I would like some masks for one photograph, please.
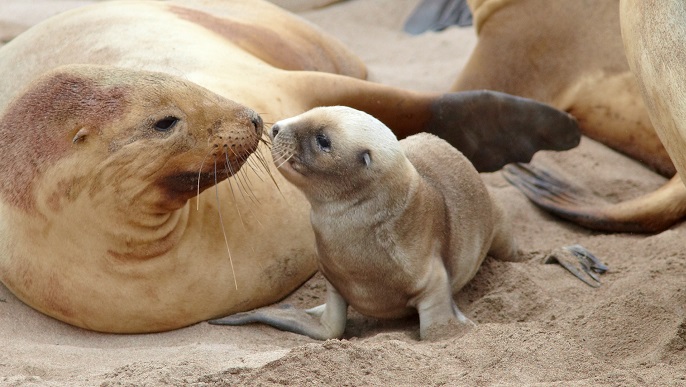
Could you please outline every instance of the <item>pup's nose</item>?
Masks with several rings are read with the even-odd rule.
[[[274,139],[279,132],[280,130],[280,128],[278,124],[274,124],[271,129],[271,138]]]

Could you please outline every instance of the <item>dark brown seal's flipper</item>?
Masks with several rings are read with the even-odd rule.
[[[456,92],[443,94],[417,92],[352,78],[344,78],[323,73],[309,72],[288,72],[288,78],[293,80],[303,76],[303,91],[296,96],[312,107],[342,105],[366,112],[381,121],[392,130],[399,139],[422,132],[428,132],[445,140],[464,154],[474,165],[479,172],[494,172],[511,162],[528,162],[538,150],[567,150],[577,146],[580,140],[580,130],[577,122],[572,116],[549,105],[530,99],[488,90]],[[317,93],[311,92],[316,85]]]
[[[517,164],[507,166],[504,170],[504,177],[526,195],[534,203],[553,214],[587,228],[600,231],[644,233],[656,233],[666,229],[686,216],[686,187],[677,175],[656,191],[634,199],[618,203],[609,203],[585,190],[561,179],[547,171],[532,165]]]
[[[415,9],[406,22],[404,26],[404,31],[413,35],[417,35],[429,30],[436,31],[440,31],[452,25],[457,25],[461,27],[472,26],[472,14],[467,4],[466,0],[423,0]]]
[[[512,162],[527,162],[538,150],[566,150],[578,146],[580,139],[580,132],[577,121],[570,115],[545,104],[529,99],[498,92],[482,90],[452,93],[446,94],[431,103],[431,120],[424,131],[437,135],[457,148],[472,162],[479,172],[490,172],[495,171]]]

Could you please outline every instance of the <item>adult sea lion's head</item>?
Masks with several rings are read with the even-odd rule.
[[[188,199],[236,172],[256,149],[263,129],[262,120],[254,111],[183,79],[165,74],[102,66],[69,65],[43,74],[5,108],[0,119],[0,141],[4,154],[0,162],[0,193],[5,203],[27,212],[59,211],[64,206],[87,194],[93,205],[109,201],[119,209],[135,208],[150,213],[173,211],[183,206]]]

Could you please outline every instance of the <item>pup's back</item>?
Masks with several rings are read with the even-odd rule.
[[[493,201],[479,174],[470,162],[460,152],[445,141],[431,134],[422,133],[400,140],[404,153],[422,177],[441,192],[444,198],[446,209],[446,232],[450,233],[448,255],[444,257],[446,266],[452,281],[453,292],[458,291],[475,275],[482,261],[488,253],[498,259],[508,260],[513,258],[516,250],[509,226],[499,205]]]

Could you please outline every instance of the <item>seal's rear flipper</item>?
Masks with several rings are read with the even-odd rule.
[[[601,284],[598,274],[603,274],[610,269],[589,251],[580,245],[571,245],[554,251],[542,262],[546,264],[558,263],[575,276],[588,285],[592,287],[599,287]]]
[[[436,31],[440,31],[454,24],[463,27],[472,25],[472,14],[467,4],[466,0],[423,0],[415,9],[406,22],[404,26],[404,31],[410,34],[417,35],[429,30]]]
[[[504,168],[504,177],[528,197],[532,202],[553,214],[587,228],[600,231],[643,233],[653,233],[662,231],[686,217],[686,188],[677,175],[656,191],[634,199],[618,203],[609,203],[600,198],[533,165],[513,164]]]
[[[529,99],[498,92],[484,90],[449,93],[435,100],[431,105],[431,119],[425,130],[442,138],[462,152],[474,165],[479,172],[490,172],[495,171],[512,162],[528,162],[538,150],[567,150],[577,146],[581,136],[577,121],[570,115],[548,105]]]

